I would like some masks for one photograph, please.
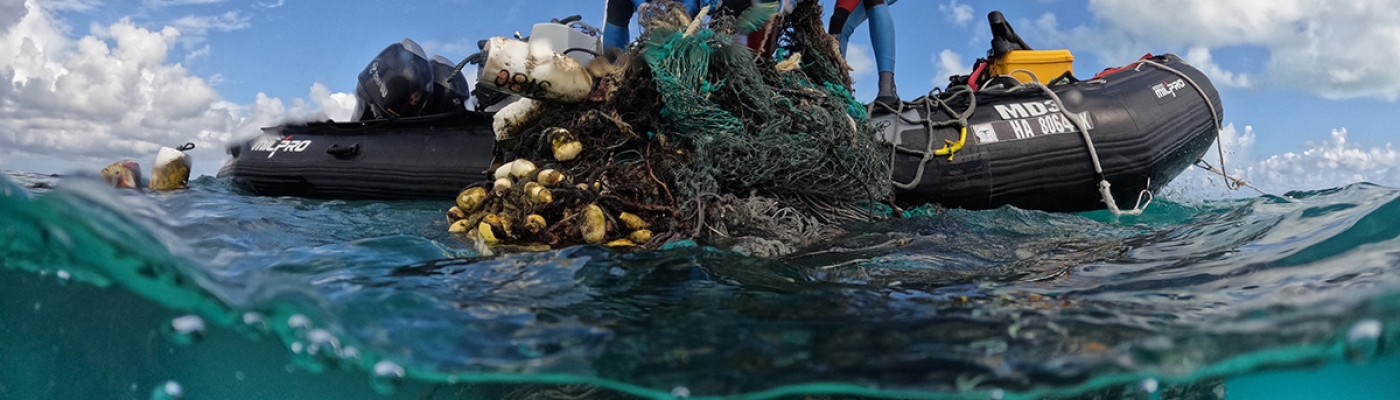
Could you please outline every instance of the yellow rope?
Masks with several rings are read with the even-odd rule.
[[[964,147],[966,138],[966,126],[963,126],[960,131],[960,138],[956,142],[951,140],[945,140],[945,147],[936,151],[935,156],[948,156],[948,160],[952,162],[954,154]]]

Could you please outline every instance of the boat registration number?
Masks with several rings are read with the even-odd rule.
[[[1056,112],[1037,117],[1015,119],[991,122],[973,125],[970,129],[979,144],[986,144],[1004,141],[1027,139],[1042,136],[1055,134],[1074,133],[1078,130],[1065,114]],[[1087,111],[1075,114],[1070,114],[1080,119],[1083,123],[1086,130],[1092,130],[1094,126],[1092,115]]]

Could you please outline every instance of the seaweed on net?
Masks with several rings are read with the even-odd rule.
[[[510,149],[514,156],[547,163],[583,185],[556,188],[553,203],[503,210],[511,214],[539,213],[552,223],[546,234],[532,239],[554,246],[579,244],[579,208],[595,203],[608,211],[610,239],[625,236],[617,217],[624,210],[653,223],[649,248],[674,239],[744,236],[767,237],[798,247],[830,236],[834,225],[871,218],[870,205],[886,200],[891,190],[887,149],[877,142],[861,105],[850,95],[847,68],[832,38],[821,29],[821,10],[817,2],[804,2],[778,24],[781,33],[778,59],[800,58],[799,68],[780,68],[780,61],[758,55],[733,40],[734,17],[721,15],[694,21],[679,3],[653,2],[642,8],[640,21],[645,30],[641,39],[604,74],[592,101],[577,104],[543,104],[541,116],[523,131]],[[554,163],[550,154],[560,127],[578,139],[584,150],[573,160]]]

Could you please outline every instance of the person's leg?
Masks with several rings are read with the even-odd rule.
[[[631,22],[632,16],[645,0],[606,0],[605,21],[603,36],[603,42],[604,48],[612,47],[625,50],[630,40],[629,26]]]
[[[854,35],[859,26],[866,22],[868,15],[864,6],[857,7],[860,1],[852,0],[848,2],[852,8],[848,9],[837,8],[834,12],[829,28],[829,33],[836,37],[840,46],[841,55],[845,56],[847,51],[847,44],[850,37]],[[886,6],[895,4],[899,0],[885,0]]]
[[[894,81],[895,53],[895,38],[893,20],[887,5],[884,0],[864,0],[865,6],[870,22],[870,33],[876,59],[877,68],[879,72],[879,90],[876,101],[882,103],[891,104],[899,101]]]
[[[860,23],[864,21],[866,12],[860,5],[860,0],[838,0],[829,23],[829,28],[828,33],[836,37],[840,47],[840,51],[843,56],[846,54],[848,41],[854,30]],[[852,18],[859,12],[859,19]]]

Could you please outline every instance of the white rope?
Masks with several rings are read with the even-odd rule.
[[[1032,71],[1019,69],[1011,72],[1011,74],[1023,72],[1031,77],[1031,81],[1022,85],[1036,87],[1049,96],[1052,100],[1062,116],[1073,124],[1082,137],[1090,154],[1094,169],[1100,178],[1098,189],[1102,200],[1113,215],[1117,216],[1128,215],[1133,216],[1140,215],[1151,202],[1153,197],[1150,191],[1146,189],[1139,193],[1138,200],[1133,209],[1125,211],[1119,208],[1110,190],[1111,186],[1104,175],[1099,156],[1088,131],[1084,126],[1084,122],[1075,115],[1071,115],[1062,101],[1053,90],[1041,83]],[[1143,203],[1144,195],[1148,200]],[[1150,177],[1147,185],[1150,187]]]
[[[1226,186],[1229,190],[1238,190],[1242,187],[1248,187],[1262,194],[1266,193],[1241,179],[1230,176],[1224,172],[1226,168],[1225,161],[1225,155],[1220,134],[1223,130],[1219,116],[1210,98],[1200,86],[1189,76],[1175,69],[1151,60],[1139,60],[1129,65],[1142,64],[1147,64],[1174,74],[1182,78],[1194,88],[1203,98],[1212,114],[1216,129],[1216,140],[1218,157],[1221,165],[1219,169],[1205,168],[1220,175],[1224,178]],[[1198,163],[1206,163],[1202,158]]]
[[[1106,178],[1095,146],[1083,121],[1076,116],[1070,114],[1063,102],[1053,90],[1041,83],[1033,71],[1018,69],[1007,74],[1024,73],[1032,79],[1022,86],[1032,86],[1038,88],[1050,97],[1063,117],[1070,121],[1085,141],[1095,171],[1100,177],[1098,188],[1102,200],[1113,215],[1140,215],[1154,199],[1153,193],[1147,189],[1141,191],[1133,208],[1129,210],[1123,210],[1119,208],[1111,192],[1111,185]],[[1129,66],[1146,64],[1179,76],[1197,92],[1205,102],[1212,115],[1221,169],[1215,169],[1203,160],[1198,160],[1196,165],[1223,176],[1227,187],[1231,190],[1237,190],[1242,187],[1248,187],[1264,194],[1264,192],[1241,179],[1232,177],[1224,172],[1225,160],[1222,141],[1220,136],[1223,129],[1219,115],[1212,101],[1203,88],[1188,75],[1180,71],[1157,62],[1145,59],[1132,62]],[[904,103],[896,107],[886,107],[896,113],[892,142],[897,140],[900,122],[917,123],[926,126],[928,133],[927,149],[920,151],[905,149],[895,144],[893,151],[904,151],[923,155],[912,183],[893,182],[896,187],[907,189],[916,188],[921,181],[925,166],[933,157],[934,143],[932,132],[935,126],[926,119],[922,121],[903,121]],[[944,102],[940,100],[931,92],[926,98],[924,105],[929,116],[933,114],[932,108],[939,106],[951,116],[957,116],[957,122],[966,127],[966,119],[974,110],[976,102],[975,92],[971,95],[972,106],[962,114],[956,113]],[[1150,176],[1147,182],[1147,188],[1151,185]]]
[[[1234,177],[1227,174],[1226,172],[1211,165],[1207,162],[1203,160],[1198,160],[1194,165],[1197,167],[1219,175],[1225,178],[1229,182],[1233,182],[1237,187],[1241,186],[1250,188],[1262,195],[1266,195],[1267,193],[1243,180],[1243,179]]]

